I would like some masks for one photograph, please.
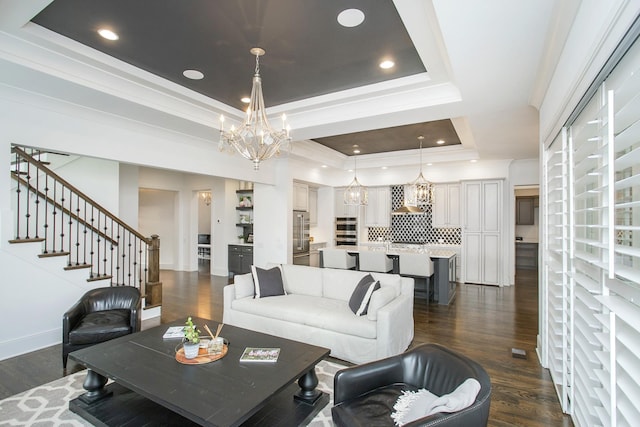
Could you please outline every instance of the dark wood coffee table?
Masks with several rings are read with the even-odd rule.
[[[318,382],[314,366],[329,354],[331,350],[227,325],[223,329],[221,335],[229,341],[229,350],[224,358],[210,363],[198,365],[185,365],[175,361],[175,352],[180,340],[163,340],[162,335],[169,326],[182,325],[184,321],[176,321],[70,353],[69,358],[89,368],[83,387],[88,391],[69,403],[69,409],[96,425],[132,425],[281,426],[292,426],[308,423],[329,401],[329,395],[316,389]],[[277,362],[239,362],[240,356],[246,347],[280,347],[281,351]],[[219,322],[196,318],[194,321],[202,331],[206,323],[213,331]],[[108,377],[114,381],[105,387]]]

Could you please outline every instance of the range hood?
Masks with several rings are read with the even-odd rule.
[[[413,214],[421,214],[425,212],[417,206],[412,206],[404,205],[396,209],[391,212],[392,215]]]

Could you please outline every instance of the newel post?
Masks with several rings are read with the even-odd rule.
[[[160,241],[159,236],[155,234],[151,236],[151,240],[148,246],[148,257],[149,261],[148,268],[148,280],[146,284],[145,297],[146,297],[145,306],[147,308],[161,305],[162,301],[162,282],[159,281],[160,273],[160,268],[159,264],[160,256]]]

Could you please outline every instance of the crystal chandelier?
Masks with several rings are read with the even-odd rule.
[[[357,178],[357,157],[354,157],[354,177],[351,183],[346,189],[344,193],[344,203],[347,205],[368,205],[368,191],[366,187],[360,184]]]
[[[433,203],[433,184],[424,177],[422,170],[422,144],[425,136],[419,136],[418,139],[420,142],[420,172],[418,177],[413,181],[405,186],[405,205],[410,206],[416,206],[419,204],[424,204],[428,205]]]
[[[224,117],[220,116],[220,139],[219,146],[220,150],[236,151],[253,162],[254,170],[258,170],[260,162],[280,154],[281,150],[288,150],[291,139],[290,134],[290,128],[286,123],[286,116],[282,115],[282,130],[274,130],[268,122],[266,114],[259,71],[259,57],[266,53],[262,48],[251,48],[250,53],[256,56],[256,63],[250,100],[245,119],[242,125],[236,129],[233,125],[229,131],[224,131]]]

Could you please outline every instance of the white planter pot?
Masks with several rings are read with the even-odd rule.
[[[197,357],[199,350],[199,344],[197,343],[186,343],[186,341],[183,345],[184,350],[185,358],[190,359]]]

